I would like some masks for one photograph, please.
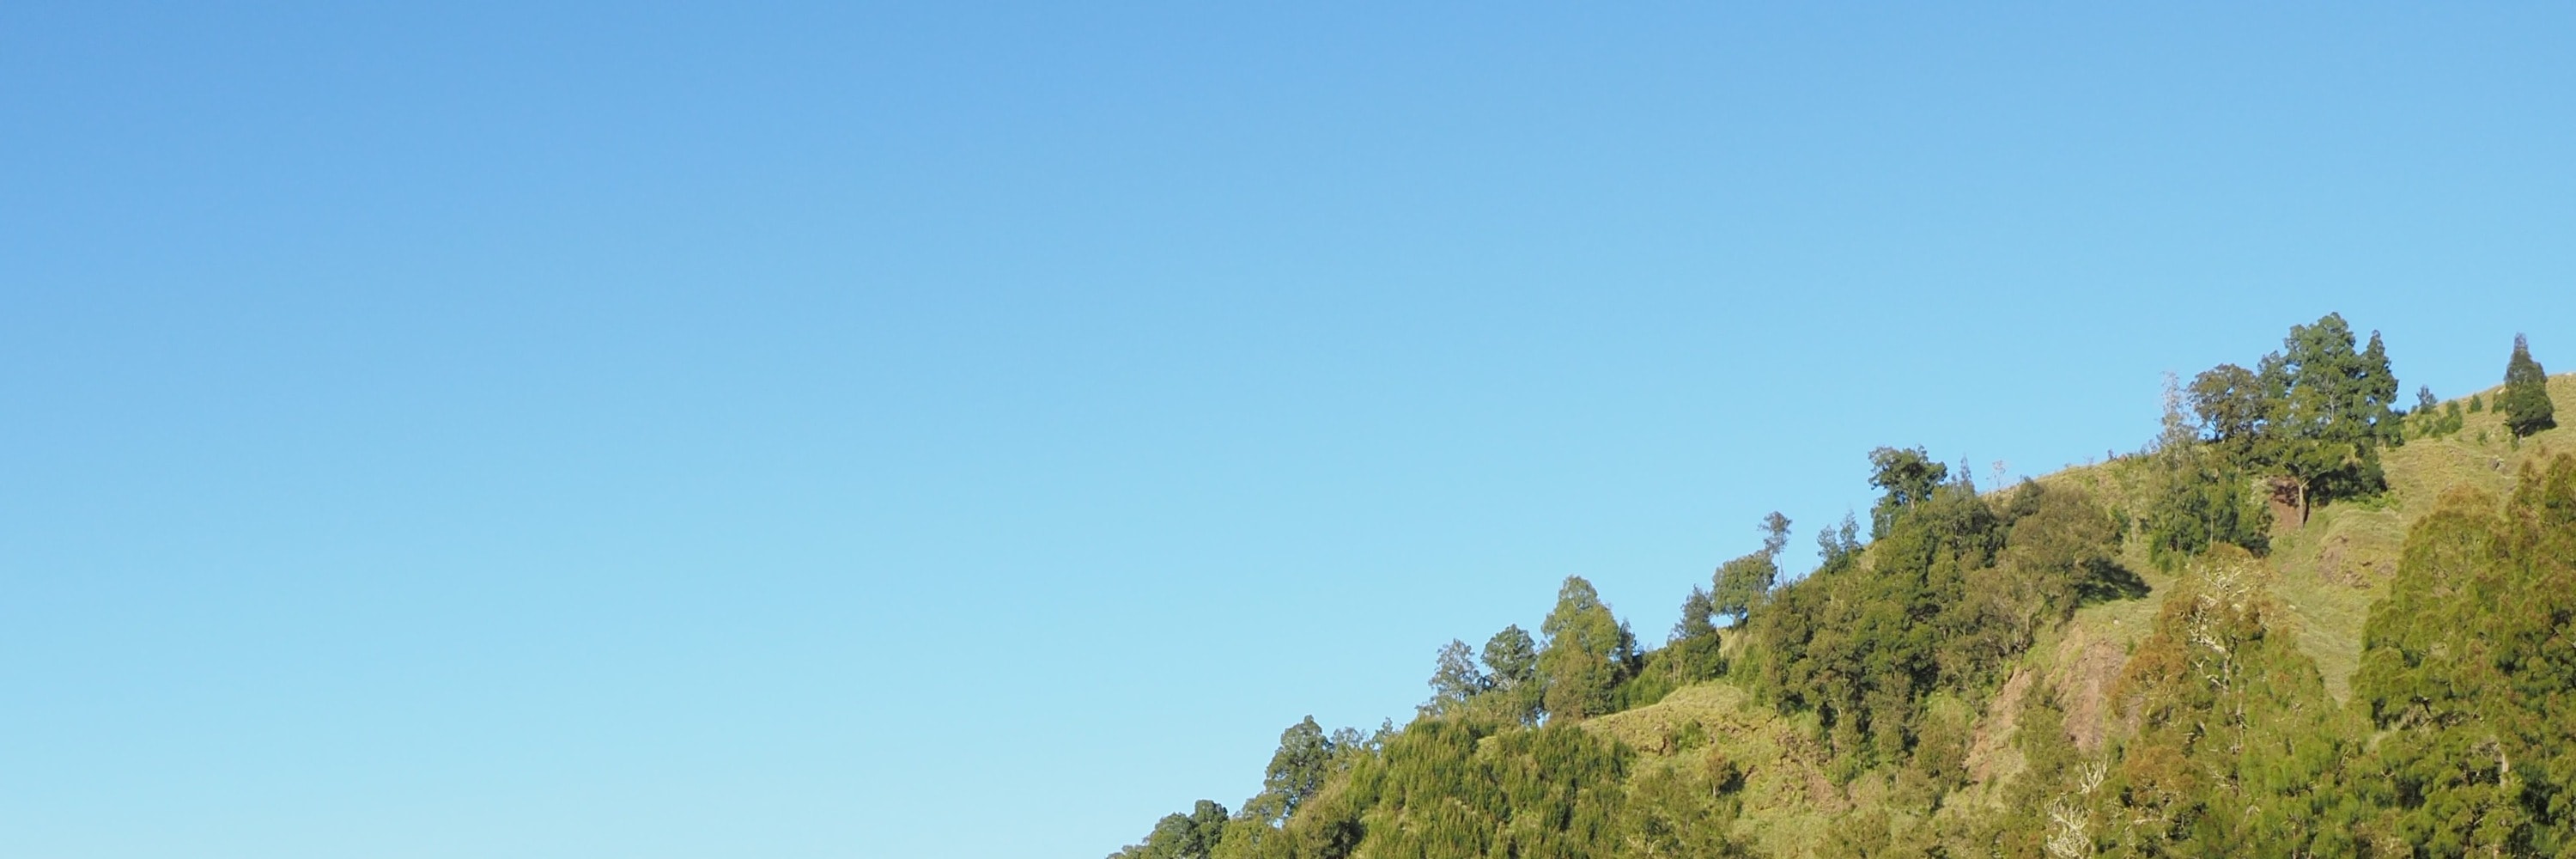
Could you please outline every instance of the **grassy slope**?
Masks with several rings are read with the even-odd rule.
[[[2568,410],[2565,426],[2513,443],[2494,411],[2470,415],[2463,431],[2440,439],[2417,439],[2384,454],[2391,492],[2378,502],[2321,507],[2302,528],[2275,533],[2269,582],[2303,651],[2315,659],[2333,696],[2347,699],[2369,605],[2384,593],[2408,526],[2431,510],[2443,492],[2462,486],[2503,493],[2526,458],[2576,450],[2576,373],[2550,379],[2552,398]],[[1869,774],[1838,788],[1824,774],[1825,753],[1811,741],[1812,725],[1749,701],[1738,687],[1719,681],[1678,690],[1657,704],[1595,719],[1585,725],[1642,751],[1643,766],[1692,766],[1722,756],[1745,774],[1744,811],[1736,831],[1774,856],[1809,855],[1824,840],[1838,815],[1867,805],[1890,788],[1888,773]],[[2125,559],[2152,587],[2146,598],[2084,605],[2066,627],[2042,635],[1978,721],[1968,764],[1976,780],[1944,803],[1951,808],[2000,802],[2002,784],[2022,767],[2010,742],[2022,689],[2037,681],[2059,688],[2077,744],[2091,749],[2113,725],[2107,694],[2130,648],[2150,630],[2173,581],[2137,556]],[[2116,462],[2075,468],[2040,479],[2044,482],[2084,485],[2115,505],[2134,495],[2134,471]],[[1727,642],[1730,657],[1741,649],[1737,641]],[[2478,392],[2492,403],[2497,389]]]
[[[2469,415],[2462,431],[2439,439],[2417,439],[2383,454],[2391,490],[2381,504],[2334,505],[2317,511],[2305,527],[2275,535],[2272,589],[2287,609],[2301,649],[2315,659],[2331,693],[2339,700],[2348,699],[2350,678],[2358,663],[2362,628],[2370,604],[2383,595],[2409,526],[2435,506],[2443,492],[2464,487],[2505,494],[2524,461],[2555,452],[2576,452],[2576,429],[2564,426],[2515,442],[2494,410]],[[2552,401],[2576,408],[2576,374],[2563,374],[2550,378]],[[2492,404],[2501,386],[2477,393]]]

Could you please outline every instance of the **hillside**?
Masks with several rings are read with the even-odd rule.
[[[2576,431],[2573,427],[2514,434],[2500,408],[2504,386],[2397,412],[2377,335],[2364,350],[2334,316],[2294,330],[2262,374],[2225,365],[2195,379],[2159,442],[2137,453],[2003,487],[1976,488],[1915,450],[1872,454],[1880,507],[1818,540],[1826,564],[1802,582],[1776,584],[1778,540],[1728,564],[1685,604],[1685,623],[1662,648],[1643,649],[1579,579],[1571,579],[1538,638],[1507,628],[1475,659],[1463,642],[1443,654],[1431,701],[1406,728],[1326,735],[1309,720],[1289,729],[1260,794],[1232,815],[1213,802],[1167,819],[1125,857],[2176,855],[2553,855],[2576,847]],[[2549,401],[2576,406],[2576,373],[2545,378]],[[2230,396],[2267,417],[2231,429]]]
[[[2275,531],[2266,585],[2284,611],[2279,619],[2338,703],[2348,701],[2369,607],[2385,596],[2409,527],[2431,512],[2444,493],[2460,487],[2507,495],[2522,466],[2576,450],[2576,429],[2561,426],[2514,442],[2494,412],[2469,414],[2463,432],[2413,441],[2385,452],[2389,492],[2374,503],[2325,507],[2298,529]],[[1723,681],[1687,686],[1655,704],[1590,720],[1583,726],[1637,749],[1646,766],[1683,766],[1688,752],[1674,738],[1704,735],[1710,748],[1747,772],[1736,830],[1765,855],[1813,856],[1828,844],[1835,821],[1880,801],[1891,785],[1861,781],[1837,790],[1825,776],[1823,756],[1795,721],[1748,700],[1743,691]],[[2062,691],[2066,726],[2077,749],[2096,750],[2111,730],[2109,692],[2135,643],[2150,631],[2176,581],[2139,557],[2130,559],[2151,587],[2144,597],[2082,605],[2059,631],[2034,646],[1986,711],[1978,715],[1968,763],[1974,777],[1955,800],[1994,807],[2007,799],[1999,785],[2025,768],[2012,742],[2023,691],[2040,682]],[[2106,486],[2119,462],[2064,470],[2038,480]],[[2550,391],[2556,402],[2576,403],[2576,373],[2551,376]],[[2490,401],[2499,391],[2475,392]]]

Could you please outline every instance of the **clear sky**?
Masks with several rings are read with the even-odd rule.
[[[595,4],[111,4],[34,1],[0,5],[0,847],[8,857],[1099,857],[1201,796],[1239,805],[1287,724],[1365,725],[1411,713],[1440,644],[1539,621],[1563,575],[1582,574],[1651,642],[1718,562],[1754,548],[1761,514],[1786,512],[1802,565],[1815,527],[1867,503],[1864,453],[1900,444],[2022,476],[2140,446],[2153,432],[2162,374],[2252,360],[2328,310],[2384,334],[2403,384],[2456,395],[2497,382],[2516,330],[2553,370],[2576,367],[2576,10],[2539,4],[1836,6],[1376,4]]]

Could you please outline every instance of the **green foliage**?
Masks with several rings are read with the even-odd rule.
[[[2377,448],[2403,443],[2402,423],[2393,407],[2398,389],[2380,336],[2373,331],[2365,347],[2356,348],[2353,332],[2338,314],[2329,314],[2313,324],[2292,327],[2281,351],[2264,356],[2255,372],[2227,363],[2194,378],[2187,392],[2192,412],[2229,463],[2284,477],[2303,519],[2313,504],[2373,494],[2386,488]],[[2218,511],[2226,505],[2201,505]]]
[[[1965,728],[1951,720],[1925,718],[1925,702],[1940,693],[1978,702],[2041,631],[2063,622],[2082,601],[2142,595],[2145,584],[2115,562],[2119,525],[2089,494],[2072,486],[2052,489],[2025,480],[1998,510],[1963,484],[1940,484],[1911,504],[1895,504],[1882,537],[1868,547],[1869,564],[1857,564],[1858,551],[1828,538],[1824,566],[1803,581],[1784,588],[1752,626],[1763,651],[1751,680],[1756,691],[1785,710],[1813,711],[1839,761],[1833,770],[1845,778],[1871,766],[1919,755],[1918,776],[1944,784],[1957,778]],[[1890,495],[1914,491],[1898,485]]]
[[[1552,720],[1575,720],[1616,710],[1613,689],[1627,677],[1636,654],[1633,637],[1600,600],[1592,584],[1577,575],[1564,580],[1556,605],[1541,626],[1547,642],[1537,658],[1545,709]]]
[[[1872,510],[1872,539],[1883,537],[1900,511],[1930,498],[1947,477],[1947,466],[1932,460],[1922,447],[1903,449],[1880,447],[1868,454],[1873,469],[1870,484],[1884,493]]]
[[[2249,370],[2234,364],[2222,364],[2195,377],[2189,389],[2189,398],[2195,413],[2215,441],[2235,441],[2251,438],[2263,425],[2272,408],[2265,381]]]
[[[2360,746],[2354,730],[2338,717],[2313,664],[2270,619],[2275,610],[2262,584],[2263,567],[2251,555],[2231,550],[2211,553],[2170,597],[2151,635],[2137,646],[2112,696],[2136,730],[2114,767],[2087,772],[2077,796],[2061,800],[2093,812],[2087,836],[2138,855],[2352,855],[2351,808],[2338,784],[2344,763]]]
[[[1667,686],[1676,686],[1713,678],[1723,673],[1722,638],[1713,622],[1714,602],[1707,590],[1695,587],[1682,606],[1681,617],[1665,647],[1650,660],[1650,671],[1668,677]]]
[[[1716,859],[1755,855],[1749,846],[1731,837],[1731,827],[1741,808],[1741,801],[1728,790],[1739,779],[1721,756],[1709,755],[1679,766],[1651,768],[1634,778],[1622,817],[1620,852],[1614,855],[1639,859]]]
[[[1292,815],[1321,788],[1329,773],[1334,751],[1332,745],[1311,714],[1282,732],[1279,746],[1265,771],[1262,792],[1246,803],[1245,814],[1257,820],[1276,823]]]
[[[2338,316],[2293,332],[2257,372],[2226,364],[2169,391],[2165,432],[2147,452],[2114,466],[1985,495],[1919,448],[1872,451],[1871,541],[1852,516],[1818,533],[1819,568],[1801,581],[1776,585],[1788,520],[1768,516],[1761,550],[1721,565],[1709,587],[1692,587],[1666,646],[1647,654],[1583,578],[1567,578],[1538,636],[1509,626],[1477,652],[1454,640],[1439,650],[1430,699],[1408,729],[1323,731],[1310,717],[1284,731],[1258,794],[1234,817],[1209,800],[1165,819],[1112,859],[1276,859],[1744,856],[1763,850],[1818,856],[2568,855],[2576,852],[2576,541],[2576,457],[2562,455],[2506,481],[2485,452],[2456,441],[2388,455],[2404,493],[2370,489],[2399,425],[2379,338],[2360,349]],[[2317,553],[2362,514],[2407,533],[2395,572],[2364,626],[2351,619],[2367,591],[2320,603]],[[2260,487],[2296,484],[2302,503],[2377,499],[2326,519],[2318,538],[2284,536],[2284,582],[2270,581]],[[2345,708],[2295,639],[2350,641],[2359,625],[2360,666]],[[2442,402],[2420,387],[2403,431],[2418,440],[2454,435],[2482,401]],[[2426,511],[2421,492],[2471,477],[2509,496],[2456,492]],[[2149,586],[2120,559],[2144,557],[2181,577]],[[2140,546],[2120,547],[2130,520],[2096,498],[2136,511]],[[2085,606],[2152,596],[2163,600],[2151,625],[2148,607]],[[2538,374],[2535,361],[2495,402],[2510,418],[2516,382]],[[1989,702],[1996,689],[2027,688],[2017,702]]]
[[[2531,357],[2524,335],[2517,334],[2506,372],[2504,388],[2498,399],[2497,408],[2505,417],[2508,428],[2519,438],[2554,427],[2554,406],[2548,394],[2546,374],[2539,363]]]
[[[2460,401],[2439,402],[2428,387],[2419,387],[2417,406],[2408,413],[2405,423],[2406,431],[2419,438],[2437,438],[2458,433],[2465,426],[2465,417]]]
[[[1819,566],[1818,573],[1841,569],[1857,563],[1864,545],[1857,537],[1857,524],[1853,516],[1847,512],[1839,527],[1821,530],[1817,535]]]
[[[1578,857],[1616,855],[1634,825],[1622,819],[1632,752],[1564,722],[1537,728],[1496,728],[1470,720],[1423,720],[1388,741],[1382,752],[1358,760],[1308,807],[1244,855],[1242,859],[1333,859],[1361,855],[1386,859],[1465,859],[1489,856]]]
[[[1432,698],[1418,708],[1425,715],[1442,715],[1462,711],[1473,698],[1491,688],[1492,680],[1478,669],[1474,652],[1462,641],[1453,639],[1438,653],[1434,675],[1428,682],[1433,689]]]
[[[2168,376],[2163,431],[2146,460],[2150,466],[2147,506],[2140,522],[2151,562],[2168,571],[2215,545],[2228,543],[2260,554],[2268,548],[2269,515],[2253,490],[2254,480],[2228,451],[2254,444],[2261,425],[2245,415],[2258,415],[2267,407],[2259,400],[2230,404],[2229,398],[2247,397],[2246,386],[2256,384],[2251,373],[2232,365],[2223,365],[2196,378],[2188,395],[2174,388]],[[2206,442],[2192,432],[2182,410],[2185,399],[2214,437]]]
[[[2077,840],[2086,850],[2069,852],[2079,856],[2090,852],[2094,816],[2087,806],[2099,784],[2092,782],[2099,768],[2085,768],[2083,757],[2066,730],[2064,709],[2055,688],[2035,682],[2024,691],[2012,744],[2024,759],[2025,771],[2008,786],[2003,807],[1985,823],[1996,855],[2033,858],[2049,854],[2044,845],[2053,837],[2065,838],[2068,823],[2080,824]]]
[[[2365,625],[2363,662],[2353,682],[2356,696],[2385,735],[2378,746],[2376,800],[2388,831],[2428,855],[2562,855],[2576,848],[2576,648],[2576,477],[2576,459],[2562,454],[2540,469],[2526,465],[2511,496],[2503,501],[2469,491],[2452,493],[2410,531],[2390,592]]]
[[[2118,527],[2101,507],[2076,489],[2048,490],[2026,483],[2002,512],[1961,484],[1939,484],[1928,490],[1899,478],[1879,481],[1891,496],[1880,503],[1887,522],[1862,565],[1855,549],[1829,537],[1824,542],[1825,565],[1806,579],[1782,589],[1752,627],[1763,652],[1751,680],[1756,691],[1786,711],[1814,711],[1845,776],[1877,763],[1900,760],[1916,746],[1922,701],[1943,688],[1977,701],[2039,629],[2061,620],[2088,591],[2114,595],[2141,590],[2112,560]],[[1883,449],[1872,458],[1882,477],[1907,473],[1887,466],[1923,460],[1916,451],[1892,457]]]
[[[1108,859],[1211,859],[1220,848],[1231,820],[1224,805],[1203,799],[1197,802],[1191,812],[1168,815],[1157,823],[1145,842],[1127,847],[1111,855]]]
[[[1479,700],[1486,701],[1500,719],[1522,724],[1536,724],[1543,702],[1543,687],[1538,671],[1538,657],[1535,640],[1517,625],[1510,625],[1488,640],[1481,653],[1481,660],[1488,669],[1489,692]]]
[[[2154,458],[2156,482],[2141,526],[2151,560],[2159,567],[2169,571],[2216,545],[2232,545],[2258,553],[2268,550],[2270,515],[2254,490],[2255,479],[2220,452],[2205,445],[2192,444],[2177,450],[2158,451]]]
[[[1761,550],[1728,561],[1714,574],[1713,611],[1728,616],[1738,625],[1769,593],[1779,576],[1778,556],[1785,547],[1791,522],[1788,518],[1775,511],[1766,516],[1760,526],[1764,536]]]

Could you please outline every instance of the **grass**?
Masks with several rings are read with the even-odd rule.
[[[1614,738],[1648,755],[1645,766],[1682,766],[1704,756],[1724,756],[1743,776],[1743,811],[1736,834],[1754,841],[1772,855],[1805,855],[1822,842],[1833,816],[1850,807],[1849,795],[1832,785],[1824,774],[1825,752],[1814,740],[1813,719],[1790,719],[1754,702],[1735,684],[1719,681],[1680,688],[1655,704],[1584,721],[1583,728]]]
[[[2388,578],[2394,574],[2407,530],[2452,489],[2467,488],[2500,494],[2509,492],[2522,463],[2559,452],[2576,452],[2576,430],[2561,426],[2515,442],[2499,414],[2491,410],[2467,415],[2462,430],[2437,438],[2417,438],[2381,454],[2390,491],[2376,503],[2349,502],[2317,508],[2303,528],[2277,530],[2273,538],[2271,590],[2279,601],[2300,649],[2315,660],[2329,692],[2338,700],[2349,700],[2350,678],[2358,666],[2363,628],[2371,605],[2385,593]],[[2576,408],[2576,373],[2550,378],[2552,400]],[[2490,403],[2501,393],[2501,386],[2475,393]]]
[[[2281,623],[2316,664],[2331,695],[2348,701],[2368,612],[2394,574],[2407,530],[2455,488],[2508,493],[2522,463],[2557,453],[2576,453],[2576,427],[2553,429],[2515,443],[2495,412],[2468,415],[2463,430],[2442,437],[2413,439],[2382,454],[2390,489],[2381,499],[2317,507],[2303,527],[2275,529],[2266,584],[2279,603]],[[1692,766],[1721,755],[1742,773],[1744,806],[1734,833],[1775,856],[1813,855],[1852,808],[1880,805],[1894,778],[1884,767],[1837,786],[1828,779],[1812,716],[1786,717],[1753,701],[1733,682],[1719,681],[1680,688],[1655,704],[1593,719],[1583,726],[1641,751],[1641,766]],[[1943,802],[1944,809],[2001,802],[2001,785],[2022,767],[2011,742],[2023,689],[2036,682],[2055,686],[2079,744],[2098,743],[2117,726],[2109,692],[2136,643],[2150,633],[2176,578],[2156,571],[2134,547],[2122,561],[2150,586],[2144,598],[2099,601],[2080,606],[2069,623],[2042,634],[1975,721],[1969,763],[1973,781]],[[2035,478],[2045,485],[2082,485],[2108,506],[2126,506],[2136,496],[2144,462],[2124,457]],[[2576,425],[2576,373],[2551,377],[2552,399],[2569,407],[2566,422]],[[1742,658],[1745,637],[1730,630],[1723,651],[1731,661]],[[2498,390],[2477,392],[2491,403]]]

